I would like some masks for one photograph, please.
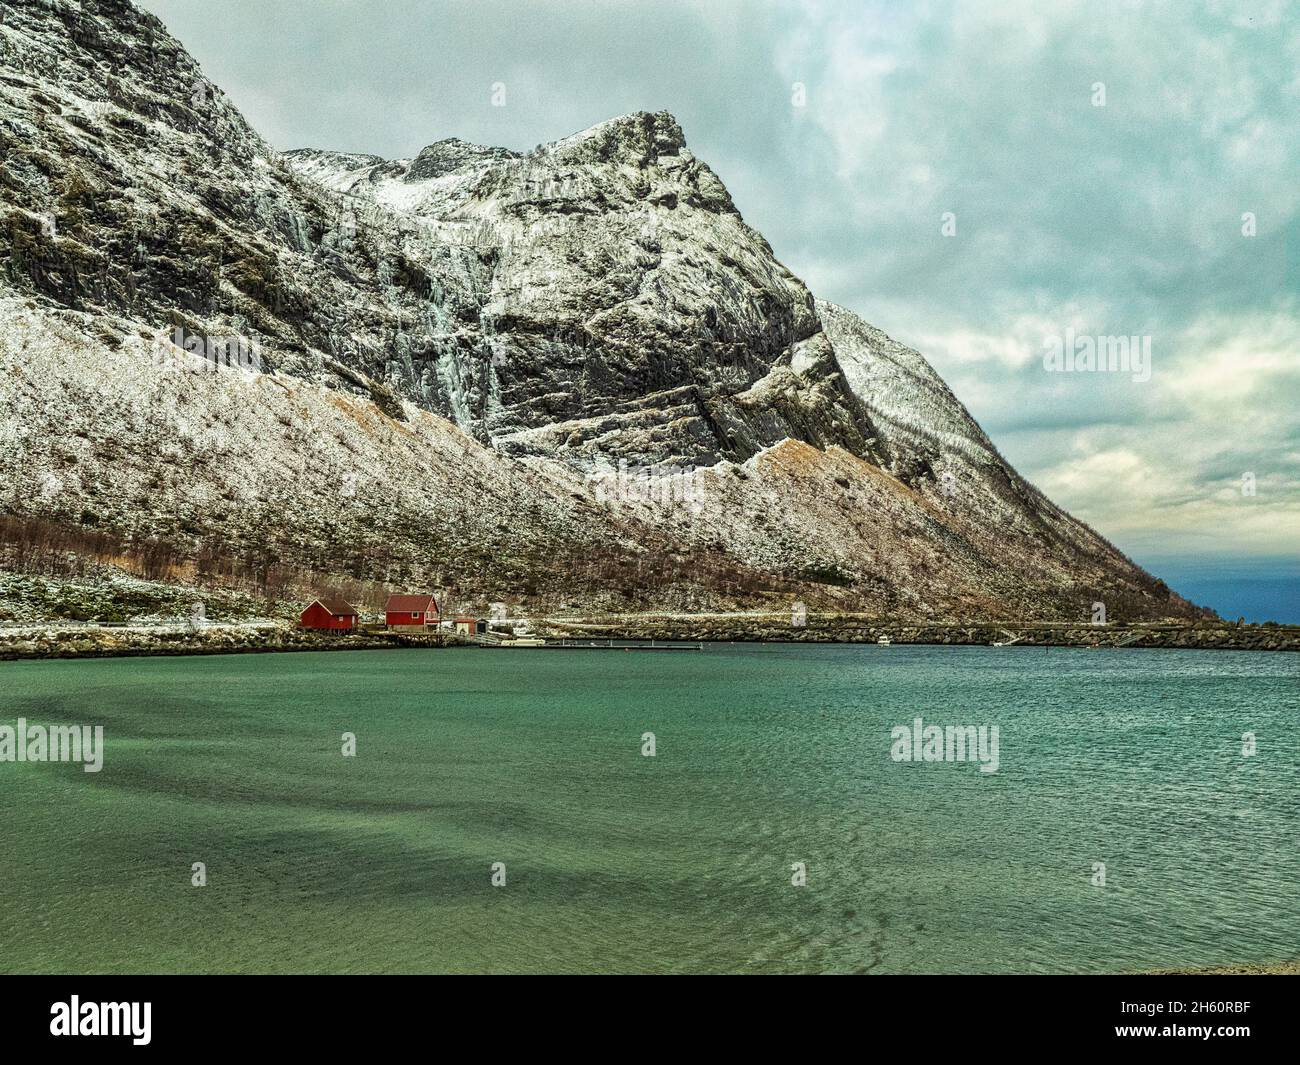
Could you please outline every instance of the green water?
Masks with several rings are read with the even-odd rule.
[[[701,654],[464,649],[0,664],[0,722],[104,724],[107,753],[99,775],[68,764],[0,764],[0,969],[7,972],[408,972],[412,971],[1091,972],[1300,958],[1300,656],[1243,653],[880,647],[716,646]],[[890,728],[919,716],[936,724],[998,724],[1001,770],[985,775],[976,764],[903,764],[890,759]],[[208,886],[191,887],[191,863],[206,863]],[[356,733],[357,757],[341,757],[341,733]],[[491,863],[506,863],[506,886],[491,886]],[[1243,758],[1241,735],[1255,732],[1259,753]],[[793,862],[806,863],[807,886],[791,886]],[[1107,886],[1092,886],[1093,862],[1106,862]],[[643,732],[655,732],[657,756],[641,755]]]

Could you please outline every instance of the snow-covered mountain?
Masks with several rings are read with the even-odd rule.
[[[674,607],[793,602],[912,616],[1085,618],[1098,600],[1116,617],[1191,615],[1195,610],[1018,477],[924,358],[843,309],[817,300],[743,220],[719,177],[691,153],[679,124],[667,113],[625,115],[525,154],[444,138],[406,161],[309,149],[280,154],[264,143],[156,19],[123,0],[0,2],[0,467],[0,506],[13,519],[110,538],[125,558],[164,548],[180,580],[251,571],[283,573],[286,591],[353,580],[453,588],[461,598]]]

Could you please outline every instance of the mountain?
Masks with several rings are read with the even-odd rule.
[[[1192,617],[1199,612],[1021,479],[921,355],[810,292],[743,219],[718,176],[691,152],[678,122],[665,112],[627,115],[525,153],[443,138],[406,161],[312,149],[279,153],[265,143],[157,19],[123,0],[43,0],[0,7],[0,457],[7,565],[18,568],[70,557],[175,581],[253,583],[265,595],[393,586],[443,586],[468,605],[500,600],[547,606],[647,609],[738,608],[794,602],[913,618],[1086,618],[1097,600],[1115,617]]]

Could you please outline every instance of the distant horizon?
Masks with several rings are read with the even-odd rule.
[[[1135,557],[1134,561],[1162,580],[1176,592],[1197,605],[1212,608],[1228,622],[1242,618],[1248,623],[1273,622],[1290,625],[1300,624],[1300,564],[1288,559],[1234,560]]]

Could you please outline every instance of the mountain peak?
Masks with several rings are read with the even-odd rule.
[[[519,154],[505,148],[480,145],[449,136],[423,148],[412,162],[406,177],[407,182],[434,179],[469,167],[480,168],[498,162],[519,158]]]
[[[677,119],[667,111],[653,112],[641,111],[608,119],[579,132],[542,147],[541,152],[546,156],[585,162],[607,162],[618,158],[634,160],[643,164],[653,163],[661,156],[677,156],[686,146],[685,136]]]

